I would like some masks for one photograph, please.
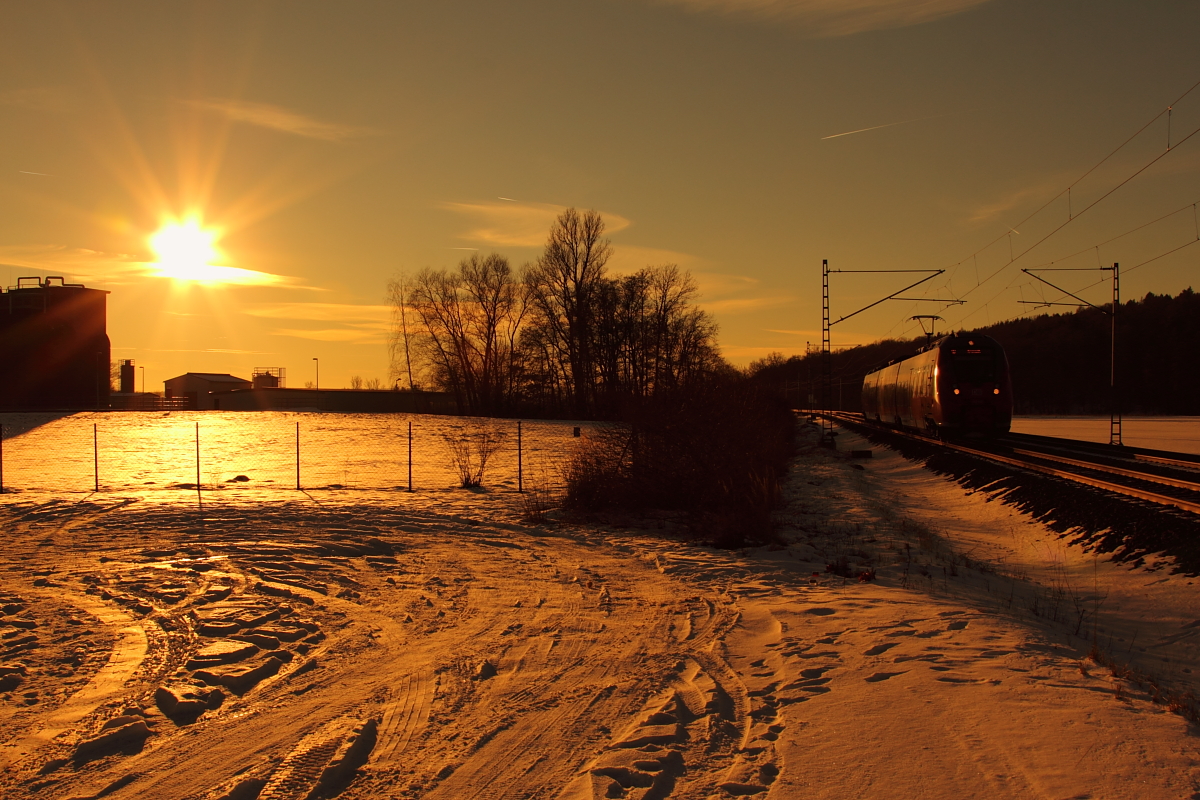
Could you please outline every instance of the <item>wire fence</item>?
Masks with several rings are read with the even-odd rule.
[[[12,413],[0,415],[0,491],[7,495],[33,492],[50,494],[174,490],[230,495],[266,492],[365,489],[409,492],[467,486],[514,491],[560,491],[564,485],[563,470],[580,435],[593,424],[400,414],[343,414],[271,412],[97,412],[62,416]]]

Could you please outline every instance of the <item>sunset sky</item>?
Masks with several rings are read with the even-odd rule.
[[[451,266],[474,250],[501,252],[518,266],[537,257],[552,219],[565,206],[599,210],[608,221],[616,271],[675,262],[697,277],[727,358],[740,365],[773,351],[798,353],[821,338],[821,259],[842,270],[948,270],[907,295],[967,302],[889,302],[834,327],[835,344],[918,333],[913,314],[939,314],[948,326],[971,327],[1044,310],[1017,301],[1061,298],[1020,271],[1051,265],[1081,269],[1043,276],[1097,304],[1108,300],[1107,272],[1081,270],[1121,262],[1124,298],[1200,285],[1200,216],[1200,115],[1200,57],[1200,3],[1176,2],[949,0],[444,0],[440,2],[9,2],[0,3],[0,282],[49,273],[108,290],[113,355],[145,366],[148,390],[187,370],[249,374],[253,367],[286,367],[291,387],[313,380],[316,357],[322,386],[345,387],[352,376],[387,378],[385,282],[398,271]],[[832,276],[833,316],[842,316],[919,278],[914,274]],[[167,268],[165,255],[181,241],[207,250],[195,264]]]

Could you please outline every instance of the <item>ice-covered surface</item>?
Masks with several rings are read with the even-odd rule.
[[[1195,582],[1151,558],[1144,569],[1115,566],[980,493],[971,494],[887,450],[856,461],[841,454],[870,445],[842,432],[837,454],[818,447],[808,426],[786,488],[778,545],[730,552],[688,543],[680,515],[664,512],[579,523],[552,511],[548,523],[523,522],[526,499],[512,491],[424,490],[409,494],[329,490],[298,502],[226,503],[199,509],[127,492],[44,501],[21,493],[0,504],[4,663],[17,670],[0,697],[0,795],[17,800],[84,796],[191,798],[258,795],[262,800],[337,793],[343,798],[821,798],[1188,798],[1200,790],[1200,744],[1193,728],[1166,704],[1194,687],[1200,631]],[[220,640],[251,641],[236,663],[205,667],[201,648]],[[1157,702],[1148,684],[1083,658],[1091,646],[1160,687]],[[163,715],[182,697],[196,716]],[[215,680],[225,702],[211,700]],[[854,580],[874,568],[875,581]]]
[[[1200,417],[1124,417],[1122,424],[1122,439],[1124,444],[1137,447],[1200,455]],[[1018,416],[1013,419],[1012,432],[1065,438],[1093,442],[1108,443],[1110,439],[1110,417],[1060,416]]]

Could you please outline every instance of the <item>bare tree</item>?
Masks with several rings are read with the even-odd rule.
[[[412,387],[414,373],[426,375],[432,383],[454,394],[461,411],[482,414],[505,413],[517,398],[549,410],[572,413],[579,417],[620,415],[623,403],[671,391],[726,367],[715,345],[716,326],[709,314],[694,305],[698,290],[692,276],[675,265],[647,267],[632,275],[609,278],[604,271],[612,251],[599,213],[566,209],[553,223],[542,256],[518,278],[502,255],[474,255],[460,262],[456,269],[425,269],[411,279],[401,276],[388,283],[394,323],[390,340],[393,378],[406,374]]]
[[[475,413],[496,413],[505,407],[518,387],[521,363],[517,341],[526,312],[526,292],[504,257],[496,254],[482,257],[475,254],[461,262],[456,271],[425,269],[416,276],[407,300],[420,330],[414,338],[414,348],[428,364],[436,383],[454,393],[461,409]]]
[[[586,417],[593,409],[596,377],[592,349],[593,320],[598,291],[612,250],[608,240],[603,238],[605,224],[597,211],[586,211],[582,215],[573,207],[562,212],[552,225],[543,254],[526,273],[526,281],[545,344],[556,351],[569,368],[569,387],[575,412],[579,417]]]
[[[392,325],[388,337],[389,357],[389,379],[398,385],[400,378],[406,376],[409,390],[415,392],[416,385],[412,368],[412,334],[410,330],[409,279],[406,274],[400,273],[388,282],[387,291],[388,302],[392,310]]]
[[[672,390],[697,377],[708,374],[720,360],[715,343],[716,326],[708,314],[692,304],[698,292],[694,280],[674,264],[645,268],[634,274],[601,281],[593,324],[593,350],[598,376],[598,398],[602,412],[615,413],[623,401]]]

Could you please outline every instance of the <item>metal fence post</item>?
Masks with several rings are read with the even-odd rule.
[[[0,423],[0,493],[4,493],[3,474],[3,442],[4,436],[3,425]]]
[[[522,422],[518,419],[517,428],[518,472],[518,492],[523,494],[523,463],[522,440]]]
[[[412,424],[409,420],[408,425],[408,492],[413,492],[412,471]]]
[[[199,426],[198,421],[195,425],[195,443],[196,465],[196,486],[198,498],[198,502],[202,505],[201,486],[200,446]]]
[[[93,422],[93,438],[94,472],[94,491],[99,492],[98,465],[98,435],[97,424]]]
[[[299,492],[301,489],[301,475],[300,452],[300,423],[297,421],[295,425],[295,443],[296,465],[296,488]]]

